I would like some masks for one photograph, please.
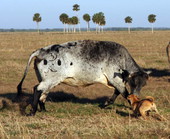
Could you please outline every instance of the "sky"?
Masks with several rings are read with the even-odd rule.
[[[106,27],[127,27],[127,25],[124,21],[124,17],[131,16],[133,20],[131,26],[132,27],[150,27],[151,25],[147,19],[149,14],[156,14],[156,22],[154,23],[154,27],[170,27],[170,0],[0,0],[0,28],[7,29],[13,28],[18,29],[32,29],[36,28],[36,23],[32,20],[34,13],[40,13],[42,20],[40,23],[40,28],[43,29],[50,28],[48,29],[59,28],[63,28],[63,24],[60,22],[59,17],[62,13],[67,13],[71,17],[77,15],[77,13],[72,10],[74,4],[80,5],[80,10],[78,13],[78,17],[80,18],[80,27],[86,27],[86,22],[81,18],[86,12],[92,16],[96,13],[103,12],[106,18]],[[91,20],[90,25],[91,27],[95,27],[95,25]]]

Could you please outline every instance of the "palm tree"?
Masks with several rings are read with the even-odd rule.
[[[79,11],[80,10],[80,6],[78,4],[74,4],[73,7],[73,11]]]
[[[41,22],[42,18],[41,18],[39,13],[35,13],[33,17],[33,22],[34,20],[37,24],[37,30],[39,34],[39,22]]]
[[[73,26],[74,24],[74,32],[76,32],[76,28],[75,25],[79,24],[78,23],[78,18],[75,16],[74,15],[71,19],[71,22]]]
[[[102,22],[105,21],[105,17],[103,12],[99,12],[99,13],[94,14],[92,18],[93,21],[96,25],[96,32],[100,32],[100,29],[99,24],[100,26]]]
[[[68,18],[67,25],[68,23],[68,32],[71,32],[73,30],[72,27],[72,18]]]
[[[98,17],[97,13],[93,15],[92,20],[96,25],[96,34],[98,31],[98,23],[97,19]]]
[[[68,21],[68,15],[64,13],[62,13],[59,18],[60,20],[64,25],[63,32],[66,32],[66,25]]]
[[[99,32],[101,31],[101,27],[102,29],[102,33],[103,31],[103,27],[106,23],[104,13],[100,12],[98,14],[98,24],[100,25]]]
[[[83,18],[87,23],[87,32],[90,31],[90,27],[89,22],[91,19],[89,14],[85,14],[84,13]]]
[[[156,15],[152,14],[151,13],[148,17],[148,21],[152,24],[152,34],[153,32],[153,24],[156,20]]]
[[[124,19],[126,24],[127,22],[129,24],[128,29],[129,35],[130,33],[130,25],[132,22],[132,18],[129,16],[128,16]]]
[[[73,7],[73,11],[76,11],[77,13],[78,22],[79,28],[79,32],[81,32],[80,25],[80,21],[78,17],[78,11],[80,10],[80,6],[78,4],[74,4]]]
[[[102,27],[102,33],[103,31],[103,26],[105,26],[106,22],[104,18],[100,23],[101,29]]]

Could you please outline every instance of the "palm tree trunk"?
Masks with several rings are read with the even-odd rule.
[[[100,34],[101,29],[100,31],[100,25],[98,25],[98,30]]]
[[[153,22],[152,24],[152,35],[153,33]]]
[[[39,28],[39,23],[37,21],[37,29],[38,33],[40,33]]]
[[[70,31],[70,25],[68,23],[68,34]]]
[[[66,31],[68,34],[69,29],[68,31],[68,24],[66,24]]]
[[[96,33],[98,33],[98,24],[96,22]]]
[[[88,25],[88,21],[87,24],[87,33],[89,30]]]
[[[74,34],[76,31],[76,25],[74,25]]]
[[[88,21],[88,30],[90,33],[90,23]]]
[[[129,23],[128,30],[129,35],[130,33],[130,25]]]
[[[79,29],[80,34],[81,32],[80,23],[78,23]]]
[[[64,25],[63,31],[65,34],[65,28],[66,30],[65,26],[65,22]]]
[[[74,25],[72,25],[72,32],[74,32]]]

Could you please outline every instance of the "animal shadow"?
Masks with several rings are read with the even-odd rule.
[[[98,104],[99,107],[104,104],[105,101],[108,100],[108,96],[98,97],[94,99],[86,98],[82,98],[78,97],[71,93],[59,92],[50,92],[48,96],[46,101],[49,102],[56,102],[54,103],[61,102],[69,102],[83,104]],[[32,105],[33,99],[33,94],[27,93],[29,92],[24,92],[21,96],[17,97],[16,93],[12,93],[0,94],[0,98],[4,98],[9,100],[14,104],[18,104],[19,110],[22,115],[26,115],[25,111],[28,105]],[[116,110],[116,113],[124,117],[129,116],[129,114],[120,110]],[[114,104],[114,106],[121,108],[130,108],[122,104]],[[6,102],[4,101],[3,100],[4,106],[3,108],[5,108]],[[106,110],[112,108],[105,108]]]

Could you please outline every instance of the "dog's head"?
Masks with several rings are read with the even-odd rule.
[[[132,94],[127,97],[127,98],[130,102],[132,104],[138,101],[139,101],[139,99],[136,95]]]

